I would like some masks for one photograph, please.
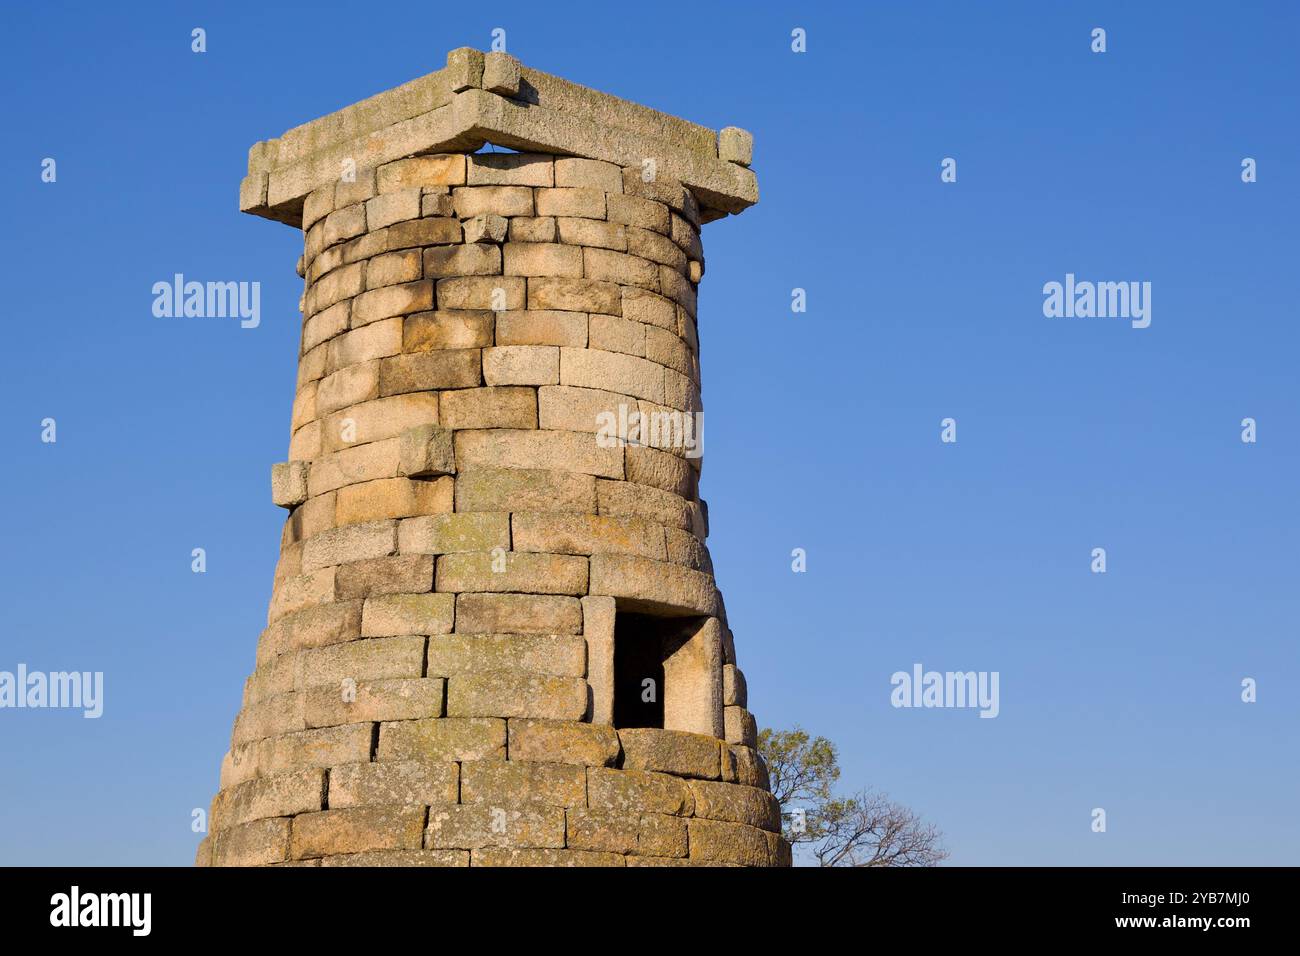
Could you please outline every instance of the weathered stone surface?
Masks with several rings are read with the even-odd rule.
[[[553,158],[549,155],[518,153],[476,153],[468,157],[468,182],[471,186],[482,185],[551,186],[553,182]],[[488,81],[488,73],[493,72],[492,62],[505,63],[512,59],[503,54],[487,54],[488,64],[485,68],[485,89]],[[517,86],[518,65],[516,60],[515,64],[516,90]]]
[[[622,193],[622,175],[621,168],[611,163],[575,157],[556,157],[554,167],[555,183],[556,187],[573,187],[617,193]]]
[[[452,762],[439,763],[420,760],[349,764],[332,768],[329,779],[329,805],[332,810],[371,805],[424,805],[456,803],[459,795],[459,765]]]
[[[513,804],[503,798],[499,804],[486,803],[431,807],[424,845],[430,848],[465,848],[475,850],[486,847],[519,848],[559,848],[564,846],[565,825],[563,808],[536,802]],[[481,865],[477,859],[472,865]]]
[[[455,438],[457,460],[463,468],[492,467],[578,472],[606,478],[623,478],[623,448],[601,446],[592,435],[565,431],[530,429],[523,430],[491,429],[458,431]]]
[[[321,810],[325,794],[325,775],[322,769],[310,769],[257,778],[225,790],[214,800],[209,820],[210,830],[217,831],[261,819],[292,816],[299,813]]]
[[[690,816],[694,807],[694,797],[684,781],[667,774],[629,769],[625,770],[591,767],[588,771],[588,804],[590,808],[628,812],[642,811],[683,816]]]
[[[354,640],[361,636],[361,601],[345,601],[307,609],[280,619],[265,630],[259,643],[258,658],[259,666],[277,656],[308,648]]]
[[[395,519],[427,514],[451,512],[454,502],[454,482],[449,478],[438,480],[415,480],[405,477],[394,477],[350,485],[338,489],[336,501],[336,522],[339,527],[335,533],[344,532],[347,526],[355,526],[386,519]],[[441,463],[427,458],[420,460],[407,459],[398,466],[403,470],[410,470],[423,476],[436,474]],[[440,426],[423,426],[428,429],[438,429]],[[383,557],[378,553],[372,557]]]
[[[481,384],[481,353],[479,349],[445,349],[399,355],[380,360],[378,372],[379,393],[385,396],[417,391],[474,387]]]
[[[743,707],[735,706],[728,706],[724,708],[725,731],[726,740],[730,743],[751,747],[755,747],[757,743],[757,728],[756,721],[752,714]]]
[[[483,592],[582,595],[587,591],[587,560],[578,556],[541,554],[517,552],[460,552],[438,557],[434,581],[439,592]]]
[[[620,314],[622,306],[622,296],[619,286],[611,282],[595,281],[588,279],[553,277],[537,277],[528,279],[527,308],[531,310],[554,310],[609,314]]]
[[[396,552],[396,521],[382,520],[355,524],[327,531],[308,540],[303,549],[303,571],[308,572],[330,566],[363,559],[387,556]]]
[[[662,404],[665,396],[664,371],[662,366],[639,357],[620,353],[587,349],[560,348],[560,383],[564,385],[600,389],[616,382],[626,394]]]
[[[279,862],[289,858],[290,820],[286,818],[273,818],[253,821],[217,832],[212,835],[211,863],[215,866],[259,866]]]
[[[736,782],[746,786],[754,787],[765,791],[770,790],[770,781],[767,767],[762,757],[755,748],[743,746],[731,746],[729,749],[735,761],[736,771]]]
[[[461,764],[461,803],[497,802],[513,806],[523,803],[538,802],[556,806],[580,806],[586,804],[586,770],[581,766],[559,763],[488,761],[467,761]]]
[[[733,705],[745,708],[747,701],[747,687],[743,673],[735,664],[726,664],[723,668],[723,705]]]
[[[453,435],[451,428],[434,424],[417,426],[403,431],[399,437],[399,457],[398,470],[401,475],[416,478],[429,478],[455,474],[456,468]],[[426,514],[436,511],[451,511],[451,504],[448,500],[447,507],[408,512],[408,514]]]
[[[478,867],[614,867],[625,865],[623,856],[617,854],[566,849],[495,847],[485,847],[471,851],[471,866]]]
[[[305,502],[308,496],[308,463],[299,461],[275,463],[272,467],[272,502],[280,507],[293,508]]]
[[[339,601],[389,594],[421,593],[432,589],[434,561],[431,555],[404,554],[349,563],[339,567],[336,573],[336,596]]]
[[[627,555],[593,554],[591,558],[590,593],[609,595],[620,599],[621,605],[654,613],[677,615],[693,614],[716,615],[718,607],[717,592],[712,577],[689,568]]]
[[[424,187],[461,185],[465,182],[466,156],[459,154],[445,154],[412,157],[380,166],[378,170],[378,190],[385,193],[414,186]]]
[[[381,398],[345,408],[334,413],[325,420],[322,431],[322,449],[328,453],[356,445],[387,440],[400,436],[405,430],[422,425],[436,425],[439,420],[439,395],[432,393],[414,393]]]
[[[350,678],[357,681],[390,678],[418,678],[422,675],[425,639],[420,636],[406,636],[368,639],[304,651],[299,654],[300,671],[297,684],[299,690],[327,684],[338,687],[343,680]]]
[[[742,824],[702,819],[687,820],[691,858],[719,863],[732,863],[747,866],[772,866],[768,835],[765,831]]]
[[[453,716],[439,719],[386,722],[381,724],[377,756],[379,761],[396,761],[447,762],[506,758],[506,720],[499,718],[466,718]]]
[[[662,526],[637,518],[619,518],[607,516],[554,513],[524,513],[514,513],[511,519],[515,551],[581,555],[604,553],[631,554],[662,560],[666,557]]]
[[[463,226],[465,243],[493,242],[498,243],[505,241],[509,220],[503,217],[491,214],[483,214],[466,220]]]
[[[502,185],[498,186],[475,186],[455,188],[452,193],[453,205],[457,215],[462,219],[484,214],[493,214],[505,217],[530,216],[534,215],[533,190],[525,186]]]
[[[526,387],[499,386],[448,391],[441,394],[443,424],[452,429],[533,429],[537,427],[537,395],[534,389]]]
[[[659,814],[641,814],[580,808],[572,808],[566,811],[566,844],[569,848],[661,857],[683,858],[688,855],[687,822],[676,817]]]
[[[553,347],[541,346],[503,346],[483,350],[483,373],[486,384],[490,386],[526,386],[555,385],[559,380],[559,350]]]
[[[606,596],[588,596],[582,598],[583,632],[587,653],[588,717],[593,724],[613,725],[614,719],[615,667],[614,639],[617,608],[614,599]]]
[[[455,595],[430,593],[426,594],[395,594],[373,597],[365,600],[361,625],[361,635],[366,638],[405,635],[425,635],[449,633],[453,626],[455,602]]]
[[[454,717],[478,717],[492,715],[580,721],[587,708],[587,691],[585,681],[579,678],[500,671],[496,672],[457,675],[449,678],[446,705],[448,715]]]
[[[620,752],[618,737],[612,727],[586,723],[522,718],[508,720],[508,752],[512,761],[556,762],[589,766],[613,766]]]
[[[492,312],[487,310],[442,310],[405,316],[403,330],[403,351],[416,352],[438,349],[461,349],[478,348],[491,345],[493,341],[494,318]]]
[[[525,300],[525,278],[512,276],[469,276],[440,279],[437,283],[437,298],[440,310],[487,310],[495,312],[523,309]]]
[[[576,598],[546,595],[465,593],[456,597],[456,629],[458,633],[518,633],[581,634],[583,625],[582,606]]]
[[[365,721],[393,721],[422,719],[441,716],[445,685],[442,679],[416,678],[365,680],[345,678],[338,683],[308,688],[305,693],[305,718],[308,727],[325,727]]]
[[[318,864],[325,867],[469,867],[470,852],[462,850],[377,850],[351,854],[341,854],[322,858]]]
[[[291,854],[295,859],[378,850],[417,849],[421,847],[425,813],[424,807],[360,807],[303,814],[293,819]]]
[[[409,518],[399,525],[399,548],[404,553],[419,553],[433,555],[460,552],[490,552],[495,548],[507,549],[510,544],[510,517],[504,513],[461,513]]]
[[[427,654],[427,673],[432,676],[442,676],[509,671],[560,676],[581,677],[585,675],[585,644],[581,637],[570,635],[458,634],[434,636],[429,643]]]
[[[768,791],[733,783],[721,783],[691,779],[688,784],[694,796],[694,814],[697,817],[743,824],[778,833],[781,825],[780,806]]]
[[[753,135],[746,130],[736,127],[725,127],[718,132],[718,154],[720,159],[747,167],[752,163],[753,143]]]
[[[619,737],[624,753],[624,768],[669,773],[676,776],[715,780],[720,778],[720,747],[718,739],[698,734],[651,728],[619,729]]]
[[[456,511],[551,511],[581,513],[596,513],[596,480],[592,475],[536,469],[477,467],[460,471],[456,478]]]

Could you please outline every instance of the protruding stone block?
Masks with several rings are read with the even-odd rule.
[[[272,499],[277,506],[291,509],[305,502],[308,496],[308,475],[309,463],[301,461],[276,462],[272,467]]]
[[[403,476],[425,478],[455,474],[456,468],[452,429],[436,425],[423,425],[403,431],[400,437],[398,471]]]
[[[718,133],[718,153],[721,160],[738,164],[747,167],[752,164],[753,142],[753,137],[751,133],[738,127],[724,127]]]
[[[503,52],[492,51],[484,55],[484,61],[482,79],[482,88],[490,92],[512,97],[517,96],[520,88],[521,71],[519,60]]]

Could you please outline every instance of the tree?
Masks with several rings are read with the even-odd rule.
[[[805,845],[820,866],[934,866],[947,858],[940,831],[932,824],[925,823],[917,814],[869,787],[847,797],[837,797],[833,790],[840,776],[836,746],[825,737],[812,737],[797,725],[792,731],[778,731],[766,728],[760,732],[758,747],[768,766],[772,793],[781,806],[783,835],[794,846]]]

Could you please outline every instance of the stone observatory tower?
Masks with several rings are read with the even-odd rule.
[[[288,461],[272,466],[273,501],[288,510],[271,604],[197,860],[200,865],[789,865],[790,853],[756,745],[756,729],[706,545],[707,509],[698,495],[700,394],[695,292],[704,268],[699,226],[756,202],[750,135],[734,127],[715,131],[525,68],[507,55],[457,49],[440,70],[253,146],[241,209],[303,229],[303,325]]]

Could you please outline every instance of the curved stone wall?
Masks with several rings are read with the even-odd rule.
[[[703,271],[699,208],[690,190],[651,172],[587,159],[516,153],[451,153],[398,160],[312,192],[302,205],[304,322],[288,461],[273,468],[273,499],[288,510],[270,608],[199,854],[200,865],[416,865],[689,864],[789,865],[789,853],[755,742],[755,726],[706,546],[707,510],[698,495],[699,449],[691,444],[701,402],[695,291]],[[643,677],[615,653],[651,631],[655,726],[621,727],[615,689]]]

